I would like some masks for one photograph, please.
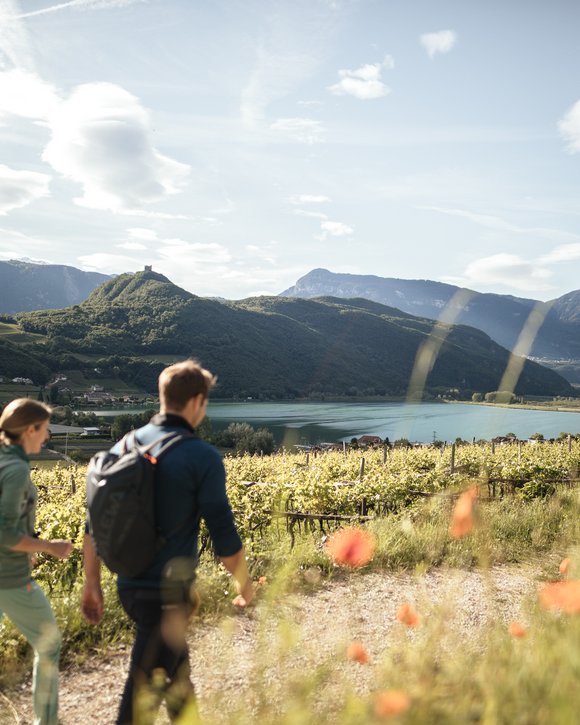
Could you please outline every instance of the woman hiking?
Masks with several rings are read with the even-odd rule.
[[[61,639],[52,609],[43,591],[31,576],[31,560],[34,553],[45,553],[60,559],[67,558],[73,550],[72,542],[60,540],[43,540],[35,537],[34,531],[37,491],[30,478],[29,455],[38,453],[49,436],[48,428],[51,410],[42,403],[28,399],[18,399],[9,403],[0,415],[0,621],[4,613],[26,638],[34,650],[33,695],[34,725],[58,725],[58,667]]]

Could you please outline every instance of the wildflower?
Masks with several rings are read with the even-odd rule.
[[[378,718],[385,719],[401,714],[407,711],[410,706],[410,697],[402,690],[393,689],[377,693],[374,703],[374,710],[375,714]]]
[[[477,487],[474,486],[460,495],[455,505],[452,516],[452,521],[449,530],[450,535],[454,538],[459,539],[470,533],[473,527],[473,516],[472,518],[473,503],[477,495]]]
[[[415,627],[420,623],[420,618],[416,611],[412,608],[410,604],[404,603],[397,608],[396,617],[398,621],[410,627]]]
[[[263,586],[267,585],[268,581],[267,577],[265,576],[260,576],[258,580],[258,584],[259,586]]]
[[[527,635],[527,631],[519,622],[513,622],[509,625],[508,630],[510,635],[515,638],[525,638]]]
[[[327,552],[334,562],[351,567],[361,567],[368,563],[373,557],[376,545],[374,538],[370,533],[359,528],[346,528],[338,531],[330,537],[326,543],[326,548]]]
[[[539,595],[540,603],[544,608],[549,609],[561,610],[569,614],[580,613],[580,580],[566,580],[547,584],[540,590]]]
[[[363,645],[360,641],[354,640],[348,646],[346,655],[348,659],[361,664],[367,664],[369,661],[369,656],[367,651]]]
[[[567,574],[570,567],[571,561],[569,558],[564,558],[561,562],[559,566],[559,570],[560,574],[564,576],[565,575]]]

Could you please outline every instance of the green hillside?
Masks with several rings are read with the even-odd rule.
[[[321,393],[340,395],[405,395],[417,350],[430,334],[435,323],[371,301],[328,298],[312,300],[283,297],[259,297],[236,302],[221,302],[194,296],[154,272],[121,275],[99,287],[82,304],[60,310],[38,311],[18,315],[19,326],[24,332],[43,336],[44,342],[24,342],[21,347],[54,370],[93,367],[150,391],[155,389],[156,376],[166,361],[194,355],[219,376],[218,396],[248,395],[281,398]],[[470,391],[489,391],[497,389],[510,354],[479,330],[463,326],[448,328],[449,333],[426,383],[431,391],[457,387],[467,395]],[[543,395],[573,395],[571,386],[557,374],[527,360],[516,393]]]

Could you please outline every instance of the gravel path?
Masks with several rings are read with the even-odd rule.
[[[260,602],[253,611],[225,618],[219,625],[198,624],[193,626],[189,637],[192,656],[192,673],[202,711],[215,713],[216,702],[252,697],[251,681],[259,669],[262,681],[268,681],[269,697],[276,698],[277,688],[293,672],[299,673],[332,659],[344,661],[340,666],[361,693],[371,689],[376,671],[374,665],[392,642],[400,641],[402,626],[395,620],[395,611],[402,602],[410,601],[424,617],[443,607],[447,613],[448,629],[464,640],[475,641],[491,618],[507,621],[526,618],[521,609],[522,603],[536,586],[537,570],[530,566],[502,566],[486,572],[437,569],[422,576],[386,573],[353,574],[343,580],[326,584],[313,594],[297,594],[276,603]],[[61,721],[63,725],[77,725],[82,722],[106,725],[113,722],[126,671],[128,654],[127,650],[112,652],[61,673]],[[30,687],[29,682],[9,697],[20,719],[0,707],[0,725],[31,723]],[[344,660],[344,646],[353,639],[362,640],[371,656],[371,666],[363,668]],[[292,646],[281,646],[280,641],[290,640]],[[414,632],[405,629],[405,636],[415,636]],[[162,713],[157,722],[168,722]]]

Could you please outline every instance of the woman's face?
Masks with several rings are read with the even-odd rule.
[[[50,438],[49,427],[49,420],[46,420],[41,423],[36,425],[31,425],[22,435],[20,441],[24,451],[28,454],[32,453],[33,454],[39,453],[43,444]]]

